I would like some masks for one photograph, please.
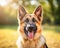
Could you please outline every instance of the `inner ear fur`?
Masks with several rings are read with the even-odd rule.
[[[41,17],[42,15],[42,6],[40,5],[34,10],[34,14],[38,17],[38,16]]]
[[[19,18],[22,19],[27,13],[24,7],[20,5],[19,8]]]

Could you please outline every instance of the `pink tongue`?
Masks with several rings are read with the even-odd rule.
[[[31,39],[32,39],[34,35],[33,32],[28,32],[28,38]]]

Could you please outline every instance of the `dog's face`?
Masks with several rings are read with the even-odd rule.
[[[33,13],[34,14],[28,14],[22,6],[19,6],[19,14],[18,19],[20,30],[19,30],[23,37],[24,38],[26,38],[30,40],[36,39],[40,36],[41,32],[41,28],[42,18],[42,7],[40,6],[37,7]]]

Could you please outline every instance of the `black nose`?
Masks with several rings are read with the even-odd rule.
[[[28,29],[32,30],[33,29],[35,28],[33,27],[28,27]]]
[[[30,31],[34,30],[34,27],[30,26],[29,28],[28,26],[28,31]]]
[[[37,27],[35,26],[30,26],[29,28],[28,26],[28,31],[32,32],[30,31],[36,31],[37,29]]]

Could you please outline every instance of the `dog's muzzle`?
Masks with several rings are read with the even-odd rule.
[[[37,26],[34,24],[26,24],[26,26],[24,28],[25,33],[28,37],[28,39],[33,39],[35,34],[37,30]]]
[[[34,31],[38,30],[37,29],[36,25],[28,25],[26,28],[26,30],[30,32]]]

